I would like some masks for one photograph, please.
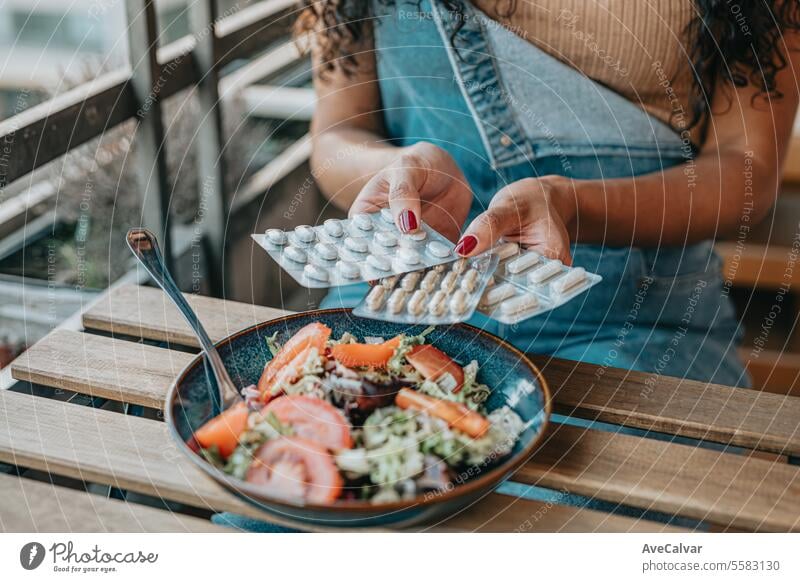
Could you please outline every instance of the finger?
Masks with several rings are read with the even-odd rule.
[[[385,202],[387,198],[389,185],[385,175],[379,173],[374,176],[367,182],[351,205],[348,214],[350,216],[362,213],[374,213],[386,206]]]
[[[562,223],[548,220],[531,225],[518,234],[505,235],[505,238],[510,241],[518,242],[523,248],[532,250],[548,258],[560,260],[564,265],[572,266],[572,260],[569,235]]]
[[[420,175],[422,168],[411,166],[400,165],[390,170],[388,178],[388,201],[397,227],[404,233],[413,233],[420,227],[421,205],[419,189],[422,181]]]
[[[473,256],[481,253],[489,249],[506,234],[518,231],[519,219],[514,208],[503,205],[495,205],[490,207],[472,221],[455,247],[455,252],[461,256]]]
[[[527,245],[522,244],[525,249],[534,251],[547,258],[560,260],[565,266],[572,266],[572,259],[571,252],[568,246],[545,244],[539,243],[541,244]]]

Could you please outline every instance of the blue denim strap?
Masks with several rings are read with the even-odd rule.
[[[502,81],[481,20],[477,18],[473,8],[460,0],[449,0],[460,7],[462,14],[456,14],[445,6],[441,0],[431,0],[432,14],[446,50],[459,86],[475,120],[492,167],[496,169],[510,166],[530,160],[533,154],[529,143],[516,117],[515,109],[507,104],[506,99],[509,94]]]

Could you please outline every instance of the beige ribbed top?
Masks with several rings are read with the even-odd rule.
[[[517,0],[517,7],[510,20],[499,19],[510,30],[555,57],[638,104],[661,120],[668,123],[674,111],[673,123],[680,128],[680,111],[689,120],[689,94],[691,76],[684,32],[693,15],[693,0]],[[495,8],[498,0],[474,0],[474,4],[492,18],[498,19]],[[501,12],[506,3],[500,0]]]

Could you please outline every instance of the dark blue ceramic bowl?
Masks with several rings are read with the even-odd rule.
[[[167,401],[166,420],[181,449],[210,476],[264,512],[264,519],[296,524],[300,527],[312,525],[338,528],[409,524],[445,518],[488,493],[530,457],[543,436],[550,414],[550,397],[547,385],[538,369],[518,350],[500,338],[472,326],[460,324],[435,329],[427,338],[430,342],[464,365],[474,358],[480,365],[479,381],[491,387],[492,393],[487,403],[489,411],[508,403],[528,425],[511,455],[499,462],[472,470],[470,478],[442,493],[421,495],[411,500],[377,505],[364,501],[342,500],[330,505],[293,503],[270,497],[270,491],[228,476],[204,460],[191,446],[193,431],[213,416],[212,401],[202,356],[195,358],[181,374],[170,390]],[[263,323],[241,331],[218,343],[217,347],[234,382],[241,387],[256,383],[270,354],[265,339],[277,332],[277,340],[282,343],[307,323],[318,321],[330,327],[335,338],[348,331],[359,337],[391,337],[400,333],[419,333],[423,328],[354,317],[349,309],[330,309],[295,314]]]

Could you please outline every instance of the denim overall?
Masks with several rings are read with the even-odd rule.
[[[599,180],[640,175],[686,163],[688,185],[694,148],[671,128],[619,94],[587,78],[465,3],[463,16],[447,11],[440,0],[385,5],[374,1],[376,58],[385,125],[389,138],[402,147],[424,139],[447,150],[461,167],[475,194],[470,220],[485,209],[498,189],[518,179],[556,174],[581,179]],[[504,337],[522,350],[614,367],[741,386],[749,381],[736,353],[740,333],[734,309],[723,284],[720,260],[710,241],[692,245],[637,248],[582,244],[572,245],[574,263],[603,276],[603,282],[557,310],[510,327],[478,315],[468,322]],[[367,292],[362,285],[333,290],[322,304],[354,306]]]
[[[498,188],[523,178],[558,174],[580,179],[605,179],[636,176],[691,162],[694,150],[670,128],[618,94],[580,74],[465,3],[462,17],[447,11],[440,0],[385,5],[374,1],[376,54],[385,126],[389,137],[399,147],[426,140],[446,149],[461,167],[475,194],[469,220],[485,209]],[[721,263],[710,243],[648,249],[581,244],[572,245],[574,263],[603,276],[603,282],[554,312],[510,326],[477,315],[468,322],[508,339],[520,349],[584,362],[745,387],[749,380],[736,355],[740,332],[732,305],[723,286]],[[588,507],[698,528],[694,521],[507,481],[497,491],[527,498]],[[698,441],[554,415],[553,421],[692,444]],[[368,291],[364,284],[333,289],[322,303],[324,307],[355,306]],[[214,521],[252,531],[286,531],[280,527],[221,513]]]

